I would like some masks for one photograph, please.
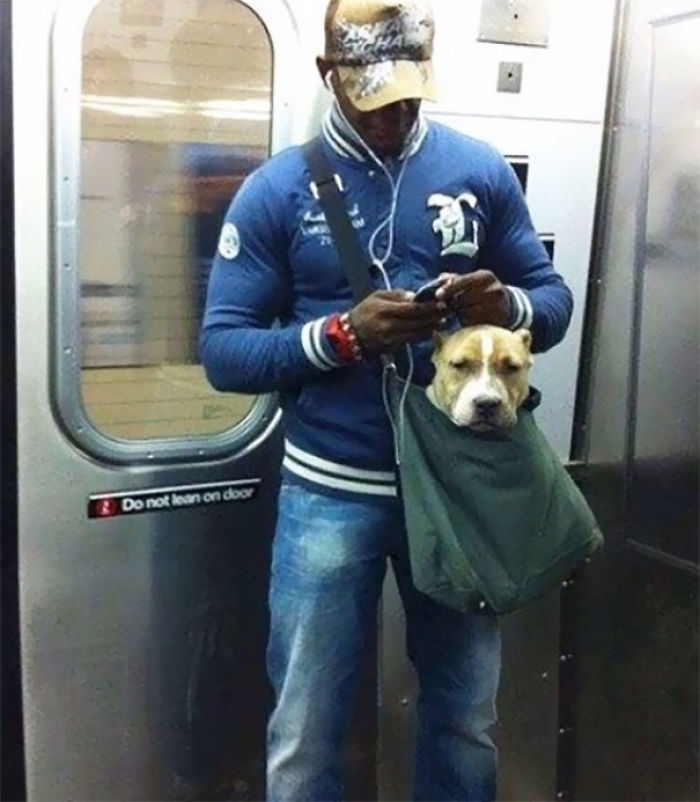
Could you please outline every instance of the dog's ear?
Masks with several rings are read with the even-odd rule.
[[[519,336],[523,344],[529,351],[531,347],[532,339],[530,331],[526,329],[522,328],[515,332],[517,336]]]
[[[435,353],[439,353],[442,349],[445,342],[448,338],[448,334],[435,330],[433,332],[433,337],[435,348]]]

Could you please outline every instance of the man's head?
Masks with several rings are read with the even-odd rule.
[[[332,86],[342,110],[370,147],[381,155],[397,155],[416,119],[421,99],[436,99],[432,62],[434,27],[432,14],[427,0],[330,0],[325,17],[325,54],[316,61],[323,80],[329,73]]]

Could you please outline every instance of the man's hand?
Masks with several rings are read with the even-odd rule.
[[[380,290],[372,293],[355,306],[349,313],[351,322],[362,349],[370,356],[375,356],[381,353],[392,352],[408,342],[429,336],[445,316],[445,305],[438,302],[417,303],[412,301],[413,293],[394,290]]]
[[[507,327],[509,322],[510,306],[508,290],[490,270],[479,270],[466,275],[441,274],[449,279],[436,293],[436,299],[443,302],[456,313],[463,325],[489,324],[498,326]]]

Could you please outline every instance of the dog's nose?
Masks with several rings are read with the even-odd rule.
[[[491,396],[481,396],[474,399],[474,405],[478,412],[484,414],[490,414],[496,412],[503,402],[500,398]]]

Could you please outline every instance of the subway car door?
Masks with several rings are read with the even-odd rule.
[[[280,442],[276,399],[216,393],[206,384],[196,345],[208,275],[224,211],[245,176],[270,154],[291,141],[293,64],[299,62],[297,26],[286,4],[267,0],[35,0],[13,4],[19,483],[19,565],[23,685],[28,794],[30,799],[260,799],[263,795],[265,721],[270,700],[264,669],[267,571],[275,514]]]

